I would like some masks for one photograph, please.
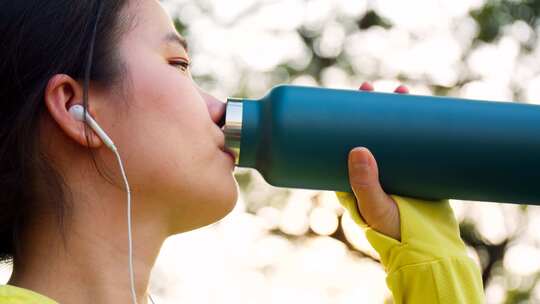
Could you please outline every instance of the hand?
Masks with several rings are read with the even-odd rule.
[[[371,227],[377,231],[393,238],[399,241],[401,236],[399,210],[395,202],[392,197],[385,193],[379,182],[378,167],[375,159],[371,152],[365,147],[357,147],[350,151],[348,160],[349,178],[354,195],[356,196],[358,209],[365,222]],[[406,86],[399,86],[395,89],[394,93],[406,94],[409,92]],[[371,84],[365,82],[361,85],[360,90],[367,91],[375,90]]]

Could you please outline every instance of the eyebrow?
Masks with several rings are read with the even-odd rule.
[[[171,32],[164,36],[163,41],[169,43],[177,43],[181,45],[187,52],[188,50],[188,44],[185,38],[184,38],[180,36],[177,33]]]

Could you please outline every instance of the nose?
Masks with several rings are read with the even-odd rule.
[[[199,89],[201,95],[205,101],[211,118],[221,129],[225,124],[225,119],[226,103],[203,91],[203,90]]]

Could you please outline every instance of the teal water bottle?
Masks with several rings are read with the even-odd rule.
[[[377,160],[381,184],[387,193],[426,199],[442,199],[446,198],[526,204],[540,204],[540,106],[517,103],[509,103],[441,97],[398,94],[281,85],[274,88],[262,99],[228,99],[224,129],[227,147],[236,153],[236,166],[257,169],[269,184],[280,187],[313,189],[352,192],[348,178],[347,156],[352,148],[362,146],[371,150]]]

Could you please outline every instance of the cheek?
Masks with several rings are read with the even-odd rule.
[[[136,168],[140,186],[149,187],[164,187],[182,184],[189,185],[191,182],[188,177],[197,175],[201,168],[211,162],[217,150],[217,142],[211,129],[211,122],[205,102],[190,78],[183,76],[181,72],[166,66],[161,62],[154,65],[139,64],[132,69],[132,98],[129,102],[128,119],[129,130],[125,130],[125,145],[129,146],[129,151],[131,162]]]
[[[208,110],[204,101],[197,89],[192,80],[181,72],[163,62],[162,58],[154,58],[153,64],[151,60],[140,61],[132,66],[131,76],[132,75],[133,98],[130,102],[130,107],[135,111],[148,123],[156,124],[165,127],[164,124],[168,125],[168,128],[176,129],[180,128],[185,132],[197,132],[196,130],[204,128],[208,123]]]
[[[133,91],[136,105],[143,107],[153,107],[157,111],[171,111],[182,108],[191,108],[200,111],[203,104],[202,98],[196,89],[192,80],[186,76],[180,71],[173,68],[165,63],[160,59],[155,59],[152,65],[149,60],[143,63],[133,65],[132,69]]]

